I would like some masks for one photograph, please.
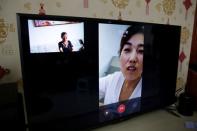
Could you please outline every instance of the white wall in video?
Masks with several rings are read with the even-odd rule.
[[[115,68],[118,69],[119,67],[119,60],[118,62],[119,57],[118,52],[120,47],[120,43],[122,35],[128,26],[128,25],[109,24],[108,24],[99,24],[99,76],[102,77],[108,74],[109,73],[113,73],[108,70],[111,70],[114,66],[114,70]],[[112,68],[110,67],[113,66]]]
[[[44,26],[36,27],[35,24],[34,20],[28,20],[29,37],[30,45],[30,53],[39,53],[56,52],[60,52],[60,49],[58,43],[62,41],[62,35],[61,37],[62,32],[66,32],[68,41],[70,41],[72,44],[72,50],[73,52],[78,51],[80,50],[84,41],[84,23],[82,22],[66,22],[63,24],[56,24],[48,26]],[[54,23],[58,23],[58,21],[54,21]]]

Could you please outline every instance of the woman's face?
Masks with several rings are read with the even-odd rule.
[[[65,40],[67,40],[67,34],[65,34],[63,38]]]
[[[120,55],[120,64],[121,70],[126,80],[135,80],[140,79],[142,74],[143,68],[143,60],[144,42],[144,35],[140,33],[134,35],[126,42],[128,43],[124,44],[123,48]]]

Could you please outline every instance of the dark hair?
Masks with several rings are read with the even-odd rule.
[[[65,32],[62,32],[61,35],[62,40],[64,36],[64,35],[68,33]]]
[[[119,53],[119,57],[124,46],[130,38],[134,35],[139,33],[144,34],[144,26],[140,25],[133,25],[129,26],[123,34],[122,37],[120,45]]]

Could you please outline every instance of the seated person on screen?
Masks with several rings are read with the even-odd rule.
[[[62,32],[61,34],[62,42],[61,40],[58,44],[59,50],[61,52],[66,52],[64,53],[68,52],[72,52],[73,48],[73,46],[71,42],[67,39],[67,33],[66,32]]]
[[[142,81],[143,61],[144,41],[144,27],[142,26],[131,26],[127,28],[127,29],[124,33],[121,39],[120,47],[119,51],[120,63],[120,67],[121,71],[113,73],[99,79],[99,100],[104,99],[104,105],[110,104],[130,99],[137,98],[141,97]]]
[[[84,49],[84,43],[82,39],[79,39],[79,42],[81,46],[79,50],[79,51],[83,51]]]

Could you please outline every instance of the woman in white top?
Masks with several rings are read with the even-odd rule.
[[[104,99],[104,105],[109,104],[115,103],[120,101],[124,101],[130,99],[142,97],[141,96],[142,81],[143,61],[144,41],[144,27],[139,25],[134,25],[136,26],[130,26],[124,33],[121,40],[119,53],[120,61],[120,67],[121,71],[120,72],[116,72],[100,79],[99,82],[99,99]]]

